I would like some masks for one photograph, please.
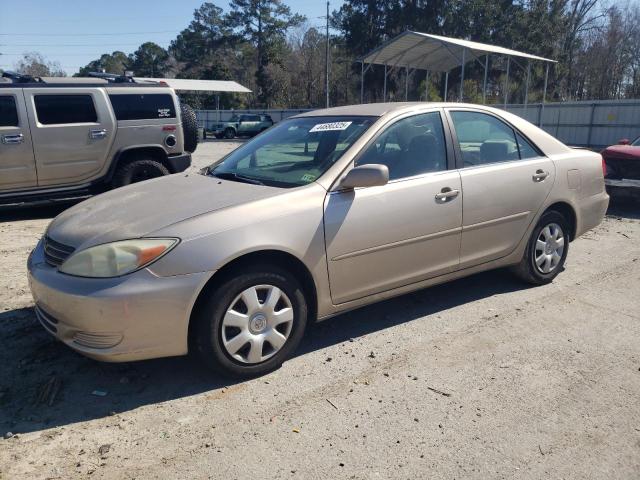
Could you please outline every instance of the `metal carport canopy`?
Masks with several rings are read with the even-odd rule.
[[[461,66],[464,51],[464,61],[470,61],[476,59],[486,54],[493,54],[524,58],[532,60],[557,63],[553,60],[493,45],[412,31],[406,31],[386,42],[363,57],[359,60],[366,64],[376,64],[397,67],[407,67],[439,72],[447,72],[456,67]]]
[[[509,74],[511,57],[526,58],[525,106],[528,102],[528,91],[530,76],[530,60],[547,62],[545,74],[544,90],[542,103],[545,104],[549,69],[549,64],[558,62],[546,58],[497,46],[467,40],[451,38],[408,30],[384,43],[361,58],[361,74],[360,101],[364,103],[364,75],[373,64],[384,65],[384,98],[386,102],[388,69],[405,68],[405,100],[408,100],[408,85],[409,69],[421,69],[427,71],[427,81],[425,85],[425,97],[428,101],[428,79],[431,72],[445,73],[444,99],[447,100],[449,71],[457,67],[461,67],[461,77],[459,98],[463,100],[465,64],[474,60],[484,64],[483,103],[486,103],[486,92],[489,58],[491,54],[507,57],[504,96],[504,107],[506,108],[508,100]],[[479,60],[480,56],[485,56],[484,63]],[[524,69],[519,63],[514,61],[517,65]]]
[[[163,82],[175,90],[182,91],[196,91],[220,93],[226,92],[235,93],[251,93],[251,90],[233,81],[211,80],[178,79],[172,78],[152,78],[136,77],[134,78],[138,83],[151,82]]]

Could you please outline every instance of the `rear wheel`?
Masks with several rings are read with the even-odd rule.
[[[294,276],[276,267],[266,265],[258,266],[228,278],[218,285],[196,314],[193,344],[200,359],[209,367],[227,376],[244,377],[260,375],[280,367],[283,361],[290,356],[299,344],[305,330],[307,319],[307,305],[303,290]]]
[[[118,167],[112,179],[112,187],[116,188],[146,180],[170,174],[169,170],[160,162],[156,160],[146,159],[142,159],[125,163]]]
[[[556,211],[548,211],[543,214],[531,235],[525,252],[521,261],[514,269],[515,273],[523,280],[534,285],[539,285],[550,283],[563,269],[567,254],[570,240],[569,235],[570,230],[568,222],[562,214]]]

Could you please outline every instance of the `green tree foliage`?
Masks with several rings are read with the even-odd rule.
[[[133,71],[136,76],[145,77],[163,77],[168,67],[169,56],[166,50],[155,43],[151,42],[145,42],[129,57],[129,69]]]
[[[103,72],[117,74],[123,74],[124,71],[128,69],[129,58],[123,51],[115,51],[110,54],[104,54],[98,59],[91,62],[79,70],[78,76],[86,76],[91,72]]]

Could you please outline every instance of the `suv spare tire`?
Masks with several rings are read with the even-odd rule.
[[[196,149],[198,142],[198,126],[195,111],[188,105],[182,103],[180,104],[182,125],[184,141],[184,149],[186,152],[193,153]]]

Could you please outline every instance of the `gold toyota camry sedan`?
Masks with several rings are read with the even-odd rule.
[[[44,328],[76,351],[103,361],[127,361],[195,352],[204,363],[227,375],[252,376],[275,369],[295,351],[308,324],[358,307],[485,270],[509,266],[522,279],[535,285],[551,282],[562,270],[571,241],[600,223],[608,206],[600,154],[571,148],[517,116],[488,107],[453,103],[392,103],[353,106],[314,111],[282,121],[199,173],[177,174],[132,185],[86,200],[55,217],[28,260],[29,279],[38,317]]]

